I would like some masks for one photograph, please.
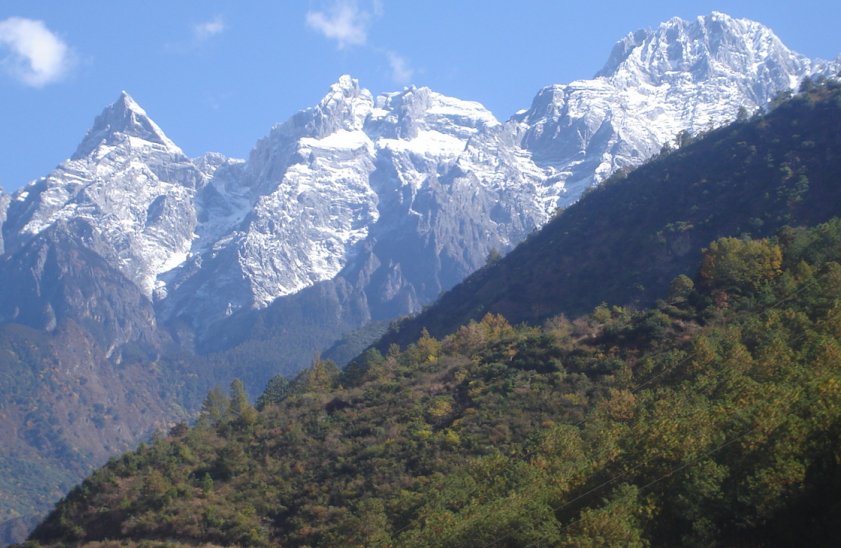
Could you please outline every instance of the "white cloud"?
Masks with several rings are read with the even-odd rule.
[[[386,53],[391,70],[391,75],[392,79],[395,83],[403,85],[411,83],[412,78],[414,74],[414,70],[405,58],[394,52],[390,51]]]
[[[319,32],[327,38],[336,41],[339,49],[351,46],[364,45],[367,40],[367,32],[371,17],[370,13],[359,9],[358,5],[353,0],[337,0],[325,11],[308,11],[306,15],[306,22],[309,27]]]
[[[383,0],[371,0],[365,3],[369,9],[361,9],[356,0],[335,0],[328,8],[321,11],[308,11],[306,15],[306,25],[327,38],[335,41],[339,50],[352,46],[361,46],[367,44],[368,30],[372,22],[384,16]],[[377,47],[369,48],[378,55],[384,55],[389,64],[391,78],[396,84],[405,85],[411,83],[415,71],[407,59],[396,52]]]
[[[226,31],[228,27],[223,17],[217,16],[211,19],[193,24],[191,28],[191,35],[179,41],[166,43],[163,46],[164,51],[171,53],[182,55],[188,55],[196,52],[207,46],[209,41]]]
[[[211,38],[225,31],[227,27],[224,21],[221,17],[216,17],[216,18],[194,25],[193,30],[193,35],[196,40],[200,42]]]
[[[11,17],[0,21],[0,67],[13,77],[32,87],[40,87],[58,81],[68,70],[73,62],[70,48],[57,36],[48,29],[42,21],[16,17]]]

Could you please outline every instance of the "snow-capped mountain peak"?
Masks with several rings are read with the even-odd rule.
[[[119,98],[99,115],[72,158],[62,163],[49,175],[30,184],[16,192],[8,213],[7,223],[15,228],[15,233],[8,243],[17,246],[46,230],[68,230],[72,226],[86,226],[89,234],[84,245],[97,253],[136,284],[149,298],[158,283],[157,277],[185,260],[190,249],[197,220],[194,200],[196,189],[205,184],[207,178],[164,133],[129,94],[122,92]]]
[[[156,123],[148,116],[146,112],[126,91],[122,91],[119,98],[99,115],[71,159],[79,159],[89,155],[101,146],[114,146],[120,143],[130,142],[140,146],[149,144],[161,147],[168,152],[176,154],[183,154],[180,148],[168,138]]]
[[[459,138],[466,139],[482,130],[498,125],[498,121],[493,114],[478,102],[461,100],[438,93],[427,87],[410,86],[399,92],[381,94],[376,99],[376,106],[366,127],[366,131],[373,135],[391,139],[414,139],[420,131],[436,131],[453,135]]]
[[[690,20],[672,18],[652,30],[640,30],[627,35],[615,45],[605,66],[593,79],[545,87],[536,97],[530,109],[513,117],[521,129],[521,145],[529,151],[540,166],[548,170],[556,188],[564,188],[558,205],[566,205],[576,200],[584,189],[603,180],[617,169],[636,166],[666,145],[674,144],[676,136],[682,132],[698,133],[732,121],[741,108],[751,112],[764,107],[778,92],[796,87],[805,76],[835,73],[837,64],[811,60],[786,48],[770,29],[754,21],[733,18],[718,11]]]
[[[306,120],[305,125],[308,135],[315,138],[320,138],[339,130],[352,131],[361,130],[373,107],[373,98],[369,90],[360,87],[357,80],[348,75],[342,75],[337,82],[331,85],[329,91],[314,108],[306,110],[299,114],[299,120]]]
[[[701,132],[731,121],[742,108],[752,113],[809,75],[837,76],[841,61],[821,62],[789,51],[769,29],[757,23],[716,12],[690,20],[673,18],[652,29],[632,32],[617,43],[602,70],[593,79],[547,85],[530,105],[502,124],[479,103],[446,96],[421,86],[375,96],[347,74],[340,77],[313,106],[272,127],[243,162],[212,153],[188,159],[130,95],[124,92],[98,116],[71,159],[10,196],[0,191],[0,281],[3,285],[0,319],[58,332],[64,320],[73,340],[90,328],[107,359],[124,360],[118,372],[131,382],[140,378],[123,366],[136,367],[171,341],[205,351],[225,349],[257,333],[269,338],[246,350],[277,347],[284,355],[247,375],[254,381],[264,373],[291,372],[308,358],[371,320],[388,320],[417,310],[485,264],[491,250],[506,252],[593,186],[618,170],[640,165],[685,132]],[[65,365],[85,364],[84,372],[98,366],[84,346],[72,347]],[[154,379],[170,378],[170,372],[155,368]],[[158,328],[171,325],[175,339]],[[165,368],[177,360],[159,360]]]
[[[733,120],[740,108],[756,111],[778,92],[796,86],[803,77],[838,66],[811,60],[789,51],[769,29],[757,23],[716,12],[687,21],[676,17],[653,29],[632,32],[617,43],[604,67],[594,79],[547,86],[538,93],[530,107],[503,124],[479,103],[448,97],[423,86],[375,96],[350,75],[341,75],[315,105],[274,126],[242,163],[211,154],[190,161],[126,92],[102,112],[74,156],[50,175],[17,194],[8,209],[7,250],[19,236],[34,235],[62,219],[91,226],[91,247],[157,301],[160,318],[190,320],[199,331],[238,309],[258,308],[317,284],[354,274],[354,288],[365,293],[362,316],[410,312],[481,265],[491,247],[505,251],[588,188],[621,168],[637,166],[685,131],[700,132]]]
[[[799,83],[790,79],[808,69],[811,63],[808,58],[791,52],[768,27],[751,20],[734,18],[726,14],[715,12],[688,21],[676,17],[662,23],[655,30],[640,30],[629,34],[615,45],[606,64],[595,77],[604,77],[623,85],[643,83],[656,86],[665,84],[680,85],[709,81],[715,78],[724,78],[744,80],[765,77],[775,78],[780,85],[793,86]],[[768,98],[756,97],[757,102],[764,102]]]

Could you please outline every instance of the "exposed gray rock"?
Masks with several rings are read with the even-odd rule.
[[[675,18],[663,23],[657,29],[632,32],[616,44],[606,64],[593,79],[546,87],[538,93],[529,109],[516,115],[513,120],[520,125],[521,145],[532,154],[536,163],[550,174],[552,193],[561,196],[557,205],[564,206],[575,201],[586,188],[603,180],[618,169],[636,166],[660,151],[664,144],[674,145],[680,132],[699,133],[733,121],[742,107],[750,114],[762,108],[780,91],[796,88],[805,76],[835,75],[841,67],[838,63],[810,59],[787,49],[771,30],[756,22],[714,12],[690,21]]]
[[[7,216],[7,210],[11,200],[10,196],[0,188],[0,255],[4,254],[4,239],[3,235],[4,231],[4,227]]]
[[[256,310],[315,285],[340,278],[365,302],[362,318],[382,319],[415,311],[483,264],[490,250],[505,252],[590,187],[617,170],[638,165],[684,134],[703,131],[734,119],[741,108],[751,112],[764,107],[777,92],[797,86],[804,76],[837,73],[838,62],[814,61],[788,50],[770,30],[760,24],[716,13],[690,21],[675,18],[652,30],[635,31],[616,44],[607,62],[595,79],[545,87],[529,107],[502,124],[478,103],[443,96],[427,88],[409,88],[375,97],[350,76],[342,76],[317,105],[293,116],[258,142],[246,162],[211,153],[190,160],[125,92],[99,116],[72,158],[46,177],[16,192],[7,208],[0,194],[0,221],[7,210],[3,243],[12,252],[49,227],[86,226],[89,230],[77,240],[130,280],[155,304],[159,321],[193,326],[200,336],[239,311]]]

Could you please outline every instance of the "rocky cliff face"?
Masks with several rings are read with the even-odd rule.
[[[483,264],[490,250],[506,251],[550,218],[556,208],[574,202],[582,191],[619,169],[638,165],[683,134],[700,132],[762,107],[778,92],[795,86],[805,76],[837,72],[837,63],[814,61],[789,51],[770,30],[754,22],[716,13],[690,21],[672,18],[655,29],[633,32],[616,44],[605,67],[591,80],[549,86],[538,93],[530,107],[502,123],[478,103],[443,96],[426,88],[412,88],[375,97],[347,75],[340,78],[317,105],[295,115],[261,139],[245,162],[213,154],[190,160],[125,92],[99,116],[74,155],[51,174],[8,197],[0,196],[6,257],[20,256],[20,251],[47,232],[94,253],[156,305],[152,321],[191,326],[202,337],[236,312],[258,309],[318,284],[341,279],[357,296],[360,320],[384,319],[416,310]],[[15,322],[17,308],[10,303],[3,318]]]
[[[5,246],[3,236],[3,229],[6,219],[8,206],[10,202],[10,196],[1,189],[0,190],[0,256],[4,253]]]
[[[761,108],[778,92],[796,86],[804,76],[837,72],[838,63],[814,61],[788,50],[768,28],[754,22],[716,13],[690,21],[671,19],[655,29],[633,32],[618,42],[595,79],[545,87],[529,107],[502,124],[478,103],[447,97],[422,87],[374,96],[348,75],[340,78],[317,105],[295,115],[258,142],[246,162],[213,154],[190,160],[125,92],[99,116],[72,158],[46,177],[0,201],[6,256],[11,256],[47,230],[97,254],[157,307],[152,321],[190,326],[204,339],[211,328],[240,311],[259,309],[318,284],[340,279],[356,296],[362,322],[413,312],[483,264],[490,250],[506,251],[550,218],[556,208],[574,202],[582,191],[619,169],[638,165],[683,134],[700,132]],[[3,318],[15,321],[14,305]]]
[[[165,318],[186,317],[201,327],[243,308],[262,307],[281,297],[337,276],[343,269],[370,270],[373,257],[387,269],[376,298],[403,303],[390,306],[398,313],[414,310],[481,264],[490,248],[507,249],[546,219],[533,199],[541,174],[522,151],[507,150],[513,143],[499,140],[500,123],[479,104],[446,97],[425,88],[412,88],[375,98],[350,77],[343,76],[318,105],[275,127],[255,148],[242,171],[240,184],[242,220],[233,230],[206,246],[193,246],[197,251],[173,278],[167,298],[159,303]],[[194,295],[209,295],[215,299],[197,300]],[[412,272],[410,282],[403,272]]]
[[[694,134],[717,127],[735,119],[740,110],[752,113],[764,107],[780,91],[796,88],[805,76],[838,74],[839,63],[813,60],[791,51],[766,27],[753,21],[732,18],[722,12],[688,21],[675,18],[652,30],[641,30],[629,34],[615,45],[607,62],[594,79],[546,87],[539,92],[529,109],[514,116],[513,120],[519,127],[522,147],[530,152],[538,165],[547,171],[553,193],[559,195],[559,206],[574,202],[586,188],[603,180],[617,169],[635,167],[658,152],[664,144],[675,145],[677,136],[683,132]]]
[[[764,107],[777,92],[795,87],[804,76],[837,72],[837,63],[814,61],[789,51],[769,29],[754,22],[715,13],[689,21],[674,18],[655,29],[631,33],[616,45],[605,67],[591,80],[547,87],[539,92],[531,107],[502,124],[480,105],[443,96],[423,87],[375,97],[349,77],[342,77],[319,104],[274,128],[270,135],[259,142],[244,168],[244,184],[257,196],[243,223],[209,253],[197,257],[176,279],[179,288],[162,308],[166,317],[204,318],[210,324],[237,310],[263,306],[320,282],[340,277],[366,294],[367,317],[376,318],[413,311],[481,265],[491,248],[505,251],[547,220],[557,207],[571,204],[587,188],[619,169],[637,166],[667,145],[677,145],[678,136],[704,131],[734,119],[741,109],[749,113]],[[228,297],[218,302],[195,302],[193,294]]]

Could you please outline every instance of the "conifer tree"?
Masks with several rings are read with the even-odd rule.
[[[228,398],[218,386],[209,391],[202,405],[201,414],[202,419],[206,420],[212,425],[220,425],[227,417],[230,403]]]
[[[230,401],[229,414],[232,421],[242,426],[250,426],[257,420],[257,410],[250,404],[241,379],[234,379],[231,384],[230,391],[231,397]]]

